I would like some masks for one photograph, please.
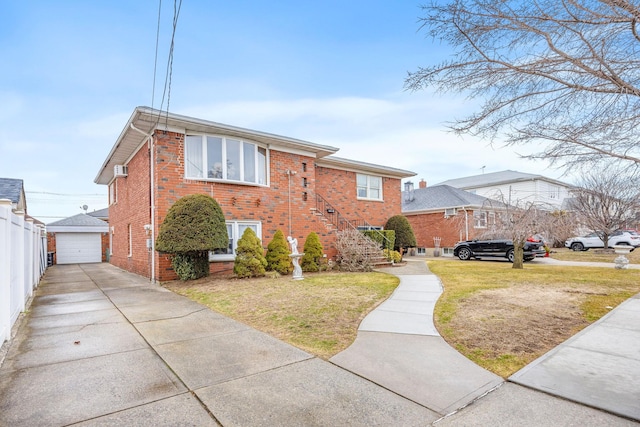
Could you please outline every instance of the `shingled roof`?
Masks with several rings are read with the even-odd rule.
[[[402,213],[410,213],[424,211],[436,211],[451,208],[459,208],[463,207],[470,208],[475,208],[500,207],[504,205],[497,201],[446,185],[437,185],[413,190],[413,199],[409,201],[407,192],[403,190],[402,199]]]
[[[23,189],[23,180],[19,179],[4,178],[0,178],[0,198],[5,199],[9,199],[13,203],[18,203]]]
[[[13,205],[14,209],[22,210],[26,212],[26,202],[24,192],[24,184],[22,179],[0,178],[0,199],[7,199],[11,201]]]
[[[47,224],[47,231],[56,232],[108,232],[108,223],[102,220],[83,213],[81,213],[76,215],[60,220]]]

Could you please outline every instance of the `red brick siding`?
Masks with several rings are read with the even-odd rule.
[[[57,264],[57,257],[55,253],[56,251],[56,237],[55,233],[49,232],[47,232],[47,252],[54,252],[53,259],[53,264]]]
[[[135,154],[128,164],[128,177],[117,177],[117,201],[109,207],[109,224],[113,227],[111,263],[121,268],[146,277],[150,277],[151,254],[146,247],[146,236],[144,228],[144,224],[150,224],[150,191],[149,152],[147,144]],[[131,233],[132,253],[129,257],[129,238],[128,227],[131,223]]]
[[[365,200],[358,200],[356,190],[356,173],[332,168],[316,167],[316,191],[326,199],[351,221],[359,217],[365,220],[373,226],[383,226],[390,217],[401,213],[401,179],[383,177],[383,201]]]
[[[303,248],[305,238],[312,231],[317,233],[329,257],[335,256],[335,236],[311,210],[315,205],[316,189],[348,218],[355,218],[356,213],[373,225],[383,225],[389,217],[400,213],[400,179],[383,178],[384,202],[356,200],[356,173],[317,167],[312,157],[270,150],[269,155],[269,187],[184,179],[184,134],[169,132],[155,132],[155,172],[154,176],[155,206],[155,236],[170,207],[181,197],[191,194],[209,194],[219,203],[227,220],[243,220],[260,221],[262,225],[262,244],[265,249],[278,229],[298,239],[299,247]],[[150,278],[150,258],[145,246],[144,224],[150,224],[149,171],[149,154],[146,145],[132,159],[128,165],[128,178],[118,178],[117,202],[110,207],[110,222],[115,228],[111,261],[114,265]],[[163,281],[175,279],[176,275],[171,268],[169,256],[156,254],[156,280]],[[209,265],[212,273],[232,270],[234,262],[214,262]],[[131,257],[127,256],[127,224],[132,224],[134,252]],[[295,171],[294,175],[288,176],[286,170]]]
[[[433,237],[441,237],[441,247],[453,247],[455,243],[466,238],[465,227],[465,215],[464,211],[458,211],[457,215],[445,218],[444,211],[432,213],[411,215],[407,214],[406,216],[413,229],[417,242],[417,247],[425,247],[429,248],[434,247]],[[468,227],[468,238],[472,239],[478,234],[478,230],[474,229],[473,214],[472,210],[467,211]]]

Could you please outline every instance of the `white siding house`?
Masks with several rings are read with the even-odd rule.
[[[572,186],[563,182],[542,176],[508,170],[499,172],[477,175],[445,181],[437,185],[448,185],[452,187],[468,191],[474,194],[512,204],[533,203],[549,210],[563,209],[563,202],[570,197],[569,192]]]

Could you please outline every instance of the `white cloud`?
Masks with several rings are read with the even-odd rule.
[[[181,112],[188,115],[238,126],[284,135],[339,148],[338,156],[410,170],[432,183],[459,177],[508,169],[541,174],[556,178],[561,174],[544,163],[521,159],[516,152],[527,153],[526,147],[500,147],[472,137],[463,138],[446,131],[444,122],[457,115],[463,114],[472,106],[461,99],[443,99],[423,94],[419,96],[404,93],[391,95],[383,99],[348,97],[339,98],[225,102],[196,106]]]

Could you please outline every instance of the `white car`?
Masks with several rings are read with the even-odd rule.
[[[565,247],[572,249],[574,251],[585,251],[591,248],[604,248],[604,244],[596,232],[594,232],[582,237],[572,237],[565,242]],[[609,236],[608,245],[610,247],[617,245],[626,245],[636,247],[640,246],[640,234],[635,231],[615,231]]]

